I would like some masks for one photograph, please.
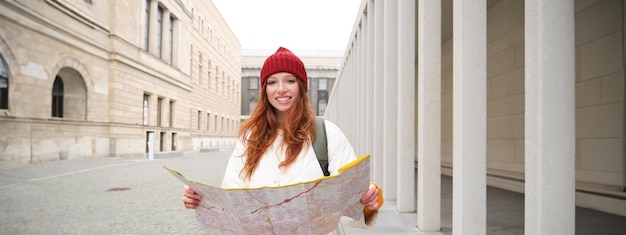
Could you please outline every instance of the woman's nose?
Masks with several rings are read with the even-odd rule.
[[[279,91],[284,91],[288,90],[286,89],[287,87],[285,83],[281,82],[279,82]]]

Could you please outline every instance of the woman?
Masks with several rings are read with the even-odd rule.
[[[259,101],[249,120],[244,123],[239,132],[240,140],[237,144],[228,164],[221,188],[254,188],[268,186],[280,186],[310,181],[324,176],[313,149],[312,144],[315,139],[315,115],[310,107],[307,94],[307,76],[303,61],[286,48],[281,47],[266,59],[260,73],[261,92]],[[325,121],[327,136],[329,164],[328,169],[331,174],[337,174],[340,167],[356,159],[356,155],[344,134],[336,125],[329,121]],[[364,208],[364,216],[356,220],[343,216],[342,223],[357,227],[368,228],[373,226],[379,208],[383,202],[382,193],[379,186],[372,183],[367,191],[361,197],[360,201]],[[195,208],[200,204],[201,197],[185,184],[183,201],[186,208]]]

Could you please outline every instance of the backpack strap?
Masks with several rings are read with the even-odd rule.
[[[316,155],[323,172],[326,177],[330,175],[328,168],[329,165],[328,160],[327,139],[325,126],[325,122],[323,118],[316,118],[316,138],[313,144],[314,151]]]

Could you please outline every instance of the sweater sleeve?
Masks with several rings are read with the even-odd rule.
[[[238,141],[232,154],[228,162],[224,175],[221,187],[224,188],[245,188],[248,186],[247,183],[242,180],[239,174],[243,168],[245,162],[245,158],[241,156],[244,153],[245,149],[244,145],[239,141]]]

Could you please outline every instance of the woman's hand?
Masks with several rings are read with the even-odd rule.
[[[183,197],[182,199],[185,207],[189,209],[194,209],[198,207],[201,200],[202,196],[198,194],[187,185],[185,185],[184,188],[184,192]]]
[[[368,190],[365,192],[360,200],[360,203],[365,206],[369,208],[368,209],[372,210],[376,210],[379,208],[378,195],[378,190],[375,184],[370,184]]]

